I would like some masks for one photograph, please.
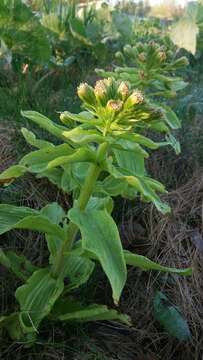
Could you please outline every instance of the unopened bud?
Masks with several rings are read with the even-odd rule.
[[[107,109],[113,112],[117,113],[121,111],[123,107],[123,101],[119,100],[109,100],[107,104]]]
[[[139,54],[138,57],[141,62],[145,62],[146,60],[146,56],[144,52],[143,52]]]
[[[79,96],[81,100],[89,104],[93,105],[95,102],[95,97],[93,88],[86,83],[81,83],[77,89],[78,96]]]
[[[125,104],[127,106],[125,107],[130,107],[135,105],[142,104],[144,101],[144,97],[142,92],[138,90],[135,90],[128,98]]]
[[[121,95],[122,99],[124,100],[128,97],[129,93],[129,88],[126,82],[122,81],[119,86],[118,89],[118,94]]]
[[[64,111],[66,112],[61,113],[60,115],[60,119],[62,123],[70,127],[72,126],[74,122],[70,117],[68,113],[69,112]]]
[[[115,57],[116,59],[123,63],[125,60],[124,56],[123,56],[122,52],[118,51],[117,53],[116,51]]]
[[[132,48],[129,44],[128,44],[124,46],[123,50],[126,55],[130,56],[134,56],[134,54]]]
[[[142,70],[138,72],[140,73],[139,74],[140,80],[145,80],[145,74],[143,70]]]
[[[155,46],[157,45],[154,40],[150,40],[148,44],[149,44],[149,46],[153,47],[157,47]]]
[[[106,85],[104,80],[100,80],[98,81],[97,81],[94,89],[94,93],[96,97],[97,100],[101,101],[105,100],[105,99],[107,95],[107,90]]]
[[[167,55],[166,55],[165,51],[159,51],[158,53],[158,57],[162,63],[164,61],[167,59]]]

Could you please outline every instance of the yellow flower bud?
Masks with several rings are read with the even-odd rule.
[[[82,83],[78,86],[77,91],[78,95],[82,101],[83,101],[91,105],[94,105],[95,103],[95,97],[93,88],[86,83]]]
[[[108,101],[107,105],[107,109],[113,112],[117,113],[121,111],[123,107],[123,101],[119,100],[112,100],[112,99]]]
[[[127,106],[125,107],[130,107],[135,105],[142,104],[144,101],[144,97],[142,92],[138,90],[135,90],[128,98],[125,104]]]
[[[94,93],[96,97],[96,99],[103,102],[106,98],[107,94],[107,88],[105,82],[105,80],[107,81],[106,79],[104,80],[101,80],[97,81],[94,89]]]
[[[129,93],[129,88],[126,82],[122,81],[119,86],[118,89],[118,94],[121,95],[122,99],[124,100],[128,97]]]
[[[146,60],[146,56],[144,52],[143,52],[139,54],[138,57],[141,62],[145,62]]]
[[[167,59],[167,55],[166,55],[165,51],[159,51],[158,53],[158,57],[162,63],[164,61]]]

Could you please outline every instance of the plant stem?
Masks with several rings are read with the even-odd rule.
[[[78,200],[78,206],[81,211],[84,211],[87,204],[91,196],[96,182],[101,171],[100,162],[105,158],[108,145],[107,143],[102,143],[98,148],[96,156],[97,162],[90,165],[88,171],[86,179],[82,189],[81,190]],[[78,227],[70,221],[68,225],[67,232],[67,238],[63,243],[57,255],[56,260],[53,265],[52,274],[54,277],[58,277],[63,270],[64,258],[64,252],[70,251],[73,245],[76,236],[78,231]]]

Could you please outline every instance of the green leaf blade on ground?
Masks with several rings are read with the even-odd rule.
[[[175,337],[179,340],[182,341],[186,341],[191,339],[191,335],[189,327],[186,320],[185,320],[177,309],[171,304],[169,300],[162,292],[158,291],[157,292],[153,300],[154,315],[156,319],[161,325],[170,335]]]
[[[129,326],[131,325],[130,318],[126,315],[118,313],[115,309],[110,309],[104,305],[94,304],[85,306],[78,302],[72,299],[68,299],[61,302],[60,301],[54,309],[54,313],[56,314],[56,318],[62,321],[73,321],[86,322],[93,321],[112,320],[119,321]]]

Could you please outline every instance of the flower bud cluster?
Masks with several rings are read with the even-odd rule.
[[[105,123],[112,123],[127,124],[129,120],[135,118],[139,121],[143,119],[142,112],[144,115],[144,119],[154,118],[154,110],[147,103],[142,92],[138,89],[132,90],[127,82],[123,81],[117,81],[112,78],[106,78],[108,79],[98,80],[93,88],[86,83],[82,83],[78,88],[78,95],[83,102],[84,107],[94,113],[96,117],[97,117]],[[160,114],[156,115],[160,118]]]
[[[161,45],[153,40],[149,41],[150,42],[144,43],[138,42],[135,46],[127,45],[123,48],[123,52],[126,57],[131,59],[131,61],[137,62],[141,64],[142,67],[145,63],[148,68],[150,63],[150,68],[157,67],[158,64],[161,67],[167,66],[171,61],[175,69],[176,68],[183,67],[188,65],[188,61],[186,57],[182,57],[174,61],[174,52],[169,48],[163,45]]]

